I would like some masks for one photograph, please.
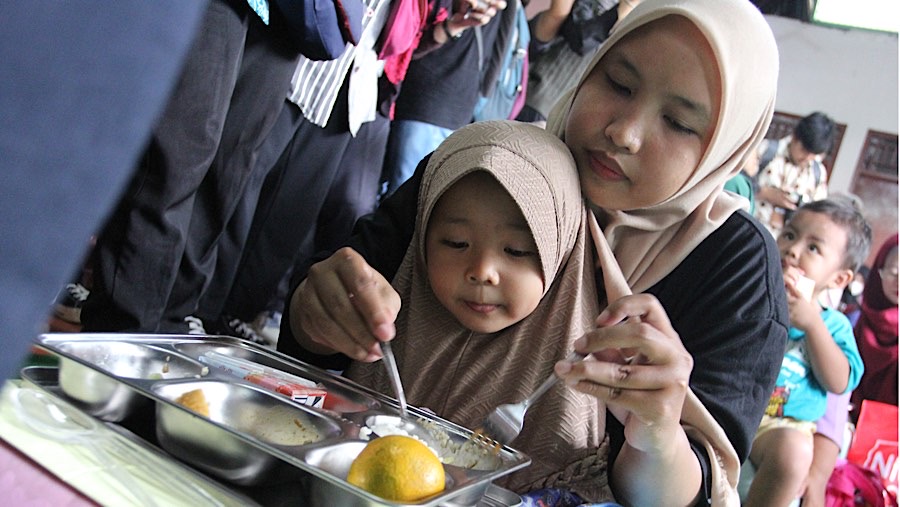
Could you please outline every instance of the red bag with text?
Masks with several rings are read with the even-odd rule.
[[[869,400],[863,400],[861,407],[860,415],[853,438],[848,451],[847,460],[874,471],[881,477],[887,489],[896,497],[898,490],[898,470],[900,466],[898,462],[898,407],[893,405]]]

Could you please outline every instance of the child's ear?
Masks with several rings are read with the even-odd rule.
[[[854,271],[850,269],[844,269],[839,271],[834,274],[831,281],[828,286],[830,288],[840,288],[842,289],[847,287],[854,277]]]

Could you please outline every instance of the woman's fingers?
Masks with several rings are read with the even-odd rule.
[[[575,389],[602,400],[626,426],[626,437],[631,445],[641,449],[649,449],[664,445],[662,441],[678,424],[693,365],[693,361],[655,297],[643,294],[624,297],[610,305],[597,319],[598,328],[588,333],[576,342],[576,351],[591,355],[584,361],[557,363],[555,371],[564,381]]]
[[[504,10],[508,3],[504,0],[468,0],[466,8],[455,12],[453,20],[455,24],[470,26],[481,25],[487,24],[500,11]]]
[[[647,322],[634,323],[626,322],[619,325],[594,331],[585,335],[583,347],[579,351],[593,354],[588,360],[572,362],[559,362],[571,366],[567,371],[565,367],[557,371],[566,382],[573,385],[583,382],[589,382],[605,388],[644,390],[666,389],[671,386],[686,383],[693,366],[693,360],[676,336],[672,337],[660,332]],[[629,363],[620,350],[629,350],[634,358]]]
[[[646,322],[667,335],[676,335],[665,311],[659,302],[654,296],[647,294],[638,294],[623,297],[610,304],[597,318],[597,325],[602,327],[614,325],[627,320]]]
[[[345,248],[311,268],[307,278],[299,287],[292,302],[292,308],[298,316],[303,331],[312,341],[348,355],[358,360],[377,360],[380,356],[378,342],[392,339],[394,335],[394,322],[400,306],[399,297],[390,285],[378,272],[371,268],[359,254],[351,249]]]
[[[625,364],[587,359],[587,360],[571,364],[570,369],[562,376],[567,383],[576,387],[581,391],[609,400],[620,398],[631,392],[645,392],[663,390],[674,387],[678,389],[684,388],[692,366],[692,361],[688,360],[665,365],[655,363],[641,364]]]
[[[587,333],[575,343],[575,350],[583,354],[592,354],[599,360],[624,363],[650,363],[661,364],[667,362],[667,354],[680,351],[688,356],[681,343],[680,338],[672,326],[665,312],[656,298],[651,295],[642,294],[624,297],[611,304],[596,320],[598,327],[593,331]]]

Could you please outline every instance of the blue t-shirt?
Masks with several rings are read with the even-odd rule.
[[[789,332],[786,350],[775,388],[765,414],[776,417],[789,417],[804,421],[816,421],[825,413],[827,392],[815,378],[806,347],[805,333],[792,327]],[[849,319],[839,311],[827,308],[822,311],[821,316],[829,332],[848,360],[849,364],[849,375],[847,389],[843,392],[849,392],[858,385],[864,369]]]

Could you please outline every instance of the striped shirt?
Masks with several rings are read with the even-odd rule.
[[[386,22],[389,11],[390,0],[363,0],[367,11],[362,22],[362,31],[358,45],[348,44],[343,54],[335,60],[321,61],[310,60],[301,55],[291,82],[291,90],[286,98],[299,106],[305,118],[316,125],[323,127],[327,124],[345,76],[359,53],[363,51],[372,52],[379,35]],[[377,80],[370,91],[377,98]],[[376,104],[372,100],[372,113]],[[380,73],[380,66],[376,71]]]

